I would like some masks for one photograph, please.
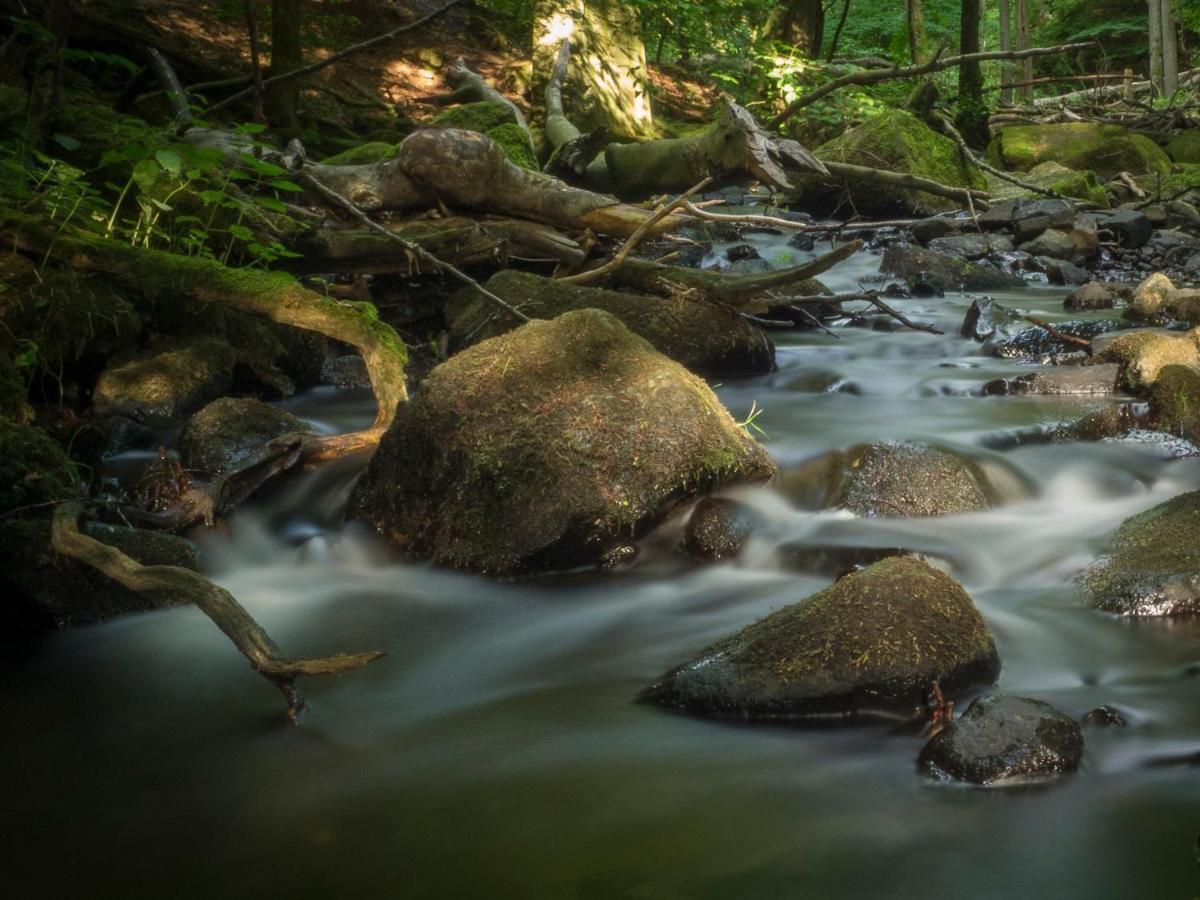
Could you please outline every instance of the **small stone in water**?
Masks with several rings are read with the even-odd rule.
[[[1083,718],[1083,724],[1088,725],[1126,727],[1128,722],[1121,712],[1111,706],[1103,705],[1088,712]]]

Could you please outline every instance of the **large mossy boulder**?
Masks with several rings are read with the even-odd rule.
[[[953,187],[986,190],[986,180],[978,169],[964,162],[958,148],[952,140],[936,133],[909,111],[890,109],[847,131],[817,149],[814,154],[823,161],[837,162],[914,175]],[[959,205],[956,201],[912,189],[871,183],[849,183],[844,186],[855,209],[860,212],[888,214],[898,212],[924,214],[957,209]],[[814,194],[821,191],[813,187]]]
[[[1200,444],[1200,368],[1192,366],[1168,365],[1161,368],[1150,392],[1151,417],[1155,428],[1164,432],[1182,437],[1195,444]]]
[[[1106,191],[1093,172],[1073,169],[1054,161],[1046,161],[1034,166],[1022,176],[1021,180],[1058,194],[1100,206],[1106,206],[1108,202]],[[1044,195],[1034,193],[998,178],[989,181],[989,192],[996,198],[1019,197],[1039,198]]]
[[[976,699],[961,717],[930,739],[920,754],[919,764],[926,773],[936,777],[951,778],[979,785],[1000,786],[1047,780],[1075,770],[1081,760],[1084,744],[1081,727],[1074,719],[1044,702],[997,693],[990,693]]]
[[[1113,536],[1108,554],[1081,575],[1079,583],[1092,605],[1101,610],[1119,615],[1141,617],[1200,615],[1200,490],[1182,494],[1126,520]]]
[[[671,300],[653,296],[569,284],[510,269],[499,272],[486,282],[487,288],[531,318],[552,319],[565,312],[590,308],[607,311],[660,351],[699,375],[715,377],[744,376],[769,373],[774,367],[774,346],[760,329],[729,308],[701,299]],[[508,332],[520,324],[516,318],[499,309],[474,288],[465,288],[449,301],[444,309],[453,348],[459,348]]]
[[[51,546],[51,523],[44,520],[0,521],[0,636],[36,633],[107,620],[118,615],[177,605],[181,602],[178,595],[167,592],[136,592],[125,588],[92,567],[54,552]],[[189,542],[172,534],[91,523],[83,529],[90,537],[117,548],[143,565],[167,565],[198,569],[196,554]]]
[[[992,636],[969,595],[951,577],[913,557],[893,557],[843,577],[819,593],[780,610],[707,648],[692,660],[666,673],[642,692],[642,700],[695,713],[762,718],[871,714],[876,713],[911,715],[933,681],[950,695],[969,688],[993,683],[1001,667]]]
[[[1107,343],[1094,357],[1100,363],[1118,363],[1121,367],[1120,383],[1130,391],[1139,391],[1154,385],[1163,369],[1170,366],[1200,367],[1200,354],[1195,340],[1190,333],[1172,334],[1150,329],[1144,329],[1120,335]]]
[[[1192,129],[1176,133],[1166,142],[1165,151],[1172,161],[1176,163],[1193,165],[1200,164],[1200,130]]]
[[[904,242],[897,242],[889,245],[884,252],[880,269],[882,273],[902,277],[910,287],[914,288],[918,285],[935,283],[945,290],[979,291],[1000,290],[1024,287],[1022,279],[999,269]]]
[[[969,458],[945,449],[906,442],[880,442],[855,446],[846,451],[832,451],[786,472],[780,478],[779,487],[783,493],[804,508],[817,509],[841,508],[863,517],[931,517],[979,511],[991,507],[997,500],[996,493],[983,469]]]
[[[209,477],[229,475],[261,460],[264,448],[273,440],[287,434],[310,434],[313,428],[292,414],[253,398],[221,398],[205,406],[189,419],[179,437],[178,448],[183,463],[186,467]]]
[[[589,308],[529,324],[466,349],[434,369],[411,400],[399,407],[396,418],[351,497],[347,515],[367,521],[404,555],[493,574],[595,564],[660,521],[678,506],[727,484],[766,481],[776,470],[768,455],[737,425],[704,382],[656,350],[609,313]]]
[[[523,168],[538,170],[536,154],[528,133],[518,122],[512,108],[500,103],[489,101],[480,101],[456,106],[437,115],[429,124],[435,127],[463,129],[485,134],[501,147],[510,160]]]
[[[19,513],[27,515],[49,514],[55,502],[80,497],[81,487],[75,468],[59,445],[38,428],[0,418],[0,515]]]
[[[118,414],[142,422],[163,423],[179,418],[221,395],[230,387],[236,357],[233,348],[223,339],[210,337],[169,341],[155,349],[113,361],[101,374],[94,390],[93,401],[97,412],[102,415]]]
[[[1077,122],[1039,125],[1016,125],[1002,128],[988,148],[989,160],[1001,168],[1026,172],[1045,162],[1055,162],[1070,169],[1091,171],[1102,178],[1109,178],[1121,172],[1129,172],[1135,175],[1159,173],[1164,174],[1170,170],[1171,163],[1166,153],[1151,139],[1118,126],[1095,123]]]

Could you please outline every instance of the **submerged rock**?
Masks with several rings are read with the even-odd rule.
[[[780,489],[795,502],[806,508],[844,508],[857,515],[868,517],[924,517],[950,515],[981,510],[991,507],[997,497],[986,475],[976,463],[952,451],[930,446],[905,442],[879,442],[855,446],[844,452],[832,451],[787,472],[780,477]]]
[[[818,594],[782,609],[707,648],[698,657],[670,671],[642,692],[642,700],[695,713],[763,718],[884,713],[909,715],[922,701],[925,690],[936,680],[948,694],[995,681],[1000,664],[992,636],[970,597],[952,578],[914,557],[890,558],[842,578]]]
[[[551,319],[566,312],[588,308],[604,310],[622,321],[632,331],[648,340],[656,349],[697,373],[715,378],[769,373],[774,367],[774,347],[762,330],[728,307],[692,297],[684,302],[654,296],[566,284],[508,268],[494,275],[485,283],[487,288],[532,318]],[[445,313],[453,348],[461,348],[512,330],[521,322],[499,310],[471,287],[456,294],[446,305]]]
[[[613,549],[641,535],[680,505],[731,483],[767,481],[776,471],[769,457],[733,420],[707,386],[605,312],[587,309],[532,323],[463,351],[434,369],[410,401],[402,406],[350,499],[348,515],[366,520],[403,553],[446,565],[496,573],[557,568],[600,562]]]
[[[1061,366],[1050,370],[1032,373],[1010,379],[998,379],[984,385],[983,394],[988,395],[1030,394],[1035,395],[1064,395],[1081,394],[1098,395],[1111,394],[1116,391],[1120,368],[1117,364],[1101,364],[1097,365]]]
[[[178,450],[185,466],[211,477],[232,474],[259,460],[262,451],[269,442],[286,434],[312,434],[313,428],[292,414],[253,398],[222,398],[207,405],[189,419],[179,437]]]
[[[1020,278],[997,269],[907,243],[892,243],[884,252],[880,272],[904,278],[912,288],[922,281],[927,281],[931,275],[939,280],[945,289],[960,289],[966,291],[998,290],[1025,286]]]
[[[989,299],[978,299],[973,301],[967,312],[960,330],[961,336],[978,341],[986,341],[1001,333],[1001,338],[1008,336],[1024,327],[1025,321],[1021,312],[1009,308]]]
[[[1075,720],[1044,702],[991,692],[975,700],[961,717],[930,739],[920,754],[919,764],[927,774],[948,777],[980,785],[1000,785],[1052,778],[1076,770],[1082,757],[1083,739],[1081,728]]]
[[[761,515],[747,504],[727,498],[706,498],[698,503],[688,520],[685,532],[684,547],[689,553],[701,559],[718,560],[738,556],[752,532],[762,521]]]
[[[1114,534],[1108,554],[1080,576],[1079,583],[1093,605],[1100,610],[1126,616],[1180,616],[1200,613],[1200,490],[1182,494],[1126,520]]]
[[[112,363],[101,374],[94,391],[93,400],[97,413],[123,415],[141,422],[159,423],[175,419],[196,409],[225,392],[231,383],[235,361],[234,351],[226,341],[218,338],[193,338],[173,341],[159,348]]]

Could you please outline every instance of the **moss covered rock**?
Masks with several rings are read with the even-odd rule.
[[[1176,133],[1168,141],[1165,148],[1165,152],[1173,162],[1193,165],[1200,164],[1200,131],[1192,129]]]
[[[1114,534],[1107,556],[1087,570],[1079,579],[1082,588],[1095,608],[1125,616],[1180,616],[1200,613],[1200,491],[1185,493],[1126,520]]]
[[[836,451],[823,455],[783,474],[780,479],[780,489],[802,507],[820,509],[843,508],[857,515],[871,517],[924,517],[958,514],[990,508],[997,498],[986,474],[976,463],[950,450],[905,442],[882,442],[855,446],[844,452]]]
[[[954,187],[986,189],[986,180],[977,168],[964,162],[958,148],[953,141],[933,131],[913,114],[903,110],[890,109],[841,134],[817,149],[814,155],[823,160],[911,174]],[[851,183],[845,186],[854,207],[861,212],[889,213],[899,211],[921,214],[957,209],[959,205],[956,201],[914,190],[870,183]]]
[[[993,638],[971,598],[953,579],[916,558],[895,556],[848,575],[813,596],[782,609],[707,648],[694,659],[674,669],[644,690],[642,700],[697,713],[764,718],[883,713],[909,715],[921,704],[925,690],[936,680],[947,694],[994,682],[1000,668]]]
[[[81,487],[75,468],[58,444],[38,428],[0,418],[0,515],[19,510],[30,515],[48,514],[54,502],[78,497],[81,493]]]
[[[32,421],[33,413],[28,403],[28,393],[26,383],[12,357],[4,350],[0,348],[0,419],[6,419],[19,423]]]
[[[178,596],[171,593],[141,593],[130,591],[89,566],[55,553],[50,547],[51,527],[48,521],[0,521],[0,588],[4,599],[0,601],[0,635],[28,634],[106,620],[122,614],[178,605]],[[188,541],[170,534],[93,523],[85,527],[87,535],[117,548],[142,564],[179,566],[197,570],[196,553]]]
[[[1155,426],[1163,431],[1183,437],[1194,443],[1200,443],[1200,368],[1178,365],[1168,365],[1161,369],[1150,393],[1151,413]]]
[[[433,370],[411,401],[398,407],[397,416],[350,499],[348,515],[366,520],[403,553],[446,565],[496,573],[565,567],[600,562],[609,552],[639,536],[681,504],[730,483],[765,481],[776,471],[767,454],[739,428],[706,385],[605,312],[587,309],[532,323],[463,351]]]
[[[693,298],[683,302],[658,297],[569,284],[510,269],[495,274],[486,284],[487,288],[532,318],[551,319],[567,311],[592,308],[611,313],[635,333],[645,338],[658,350],[700,375],[719,377],[764,374],[774,369],[774,346],[760,329],[727,307]],[[520,323],[470,287],[456,294],[444,308],[454,349],[510,331]]]
[[[1092,172],[1106,179],[1124,171],[1137,175],[1169,172],[1170,160],[1162,149],[1149,138],[1114,125],[1078,122],[1057,124],[1009,126],[1001,129],[988,149],[989,160],[1003,168],[1025,172],[1044,162],[1056,162],[1071,169]]]
[[[359,165],[375,163],[388,159],[395,155],[398,145],[394,143],[381,141],[370,141],[340,152],[321,161],[321,165]]]
[[[258,460],[265,445],[282,435],[313,432],[312,427],[290,413],[253,398],[221,398],[208,404],[189,419],[179,437],[178,450],[185,466],[208,476],[229,475]]]
[[[1200,366],[1200,357],[1195,340],[1187,334],[1174,335],[1152,330],[1141,330],[1119,336],[1106,345],[1094,358],[1099,362],[1115,362],[1121,365],[1120,383],[1129,390],[1136,391],[1149,387],[1155,383],[1161,370],[1168,366]]]
[[[901,277],[912,287],[920,283],[938,282],[943,290],[984,291],[1021,287],[1025,284],[1020,278],[993,267],[969,261],[963,258],[944,254],[912,244],[897,242],[889,245],[883,254],[880,272]]]
[[[442,112],[429,123],[436,127],[455,128],[478,132],[487,135],[503,149],[510,160],[518,165],[528,169],[538,170],[536,154],[528,132],[518,122],[511,107],[488,100],[460,105]]]
[[[115,414],[127,416],[141,422],[166,422],[187,414],[220,395],[230,387],[235,361],[234,351],[227,342],[219,338],[196,338],[170,341],[153,350],[115,361],[101,373],[93,395],[94,406],[100,415]]]

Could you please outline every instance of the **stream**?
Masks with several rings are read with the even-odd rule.
[[[60,633],[0,660],[5,885],[9,897],[755,898],[1194,898],[1200,891],[1200,622],[1121,621],[1084,608],[1070,581],[1124,518],[1200,485],[1200,459],[1170,459],[1159,446],[1133,443],[1051,444],[1029,438],[1101,401],[1096,398],[979,396],[984,381],[1033,370],[1021,362],[987,357],[957,333],[971,296],[896,301],[909,318],[938,325],[946,334],[854,327],[821,332],[776,332],[778,371],[716,388],[736,419],[757,407],[765,445],[782,466],[863,441],[912,438],[965,450],[1020,489],[1018,498],[992,511],[927,520],[860,520],[839,512],[799,512],[765,488],[738,492],[768,519],[739,561],[699,567],[672,552],[682,526],[670,522],[647,540],[636,563],[620,571],[503,582],[392,561],[363,528],[338,525],[339,509],[362,462],[348,459],[304,475],[261,497],[202,542],[206,572],[235,594],[287,652],[297,655],[378,648],[389,655],[363,671],[300,683],[313,708],[297,728],[284,726],[280,700],[198,610],[181,607]],[[1128,728],[1087,726],[1081,771],[1047,786],[983,789],[936,783],[917,773],[918,735],[878,725],[839,727],[752,726],[683,716],[632,702],[640,687],[717,638],[825,586],[830,579],[788,570],[777,551],[785,543],[894,547],[897,541],[936,556],[973,596],[995,635],[1003,667],[997,689],[1046,701],[1078,718],[1102,703],[1121,710]],[[359,426],[374,410],[366,393],[318,389],[286,405],[331,432]],[[1059,322],[1066,288],[1031,287],[994,298]],[[878,267],[878,256],[862,252],[822,278],[835,290],[853,290]],[[786,250],[783,237],[753,235],[763,257],[781,265],[813,255]]]

